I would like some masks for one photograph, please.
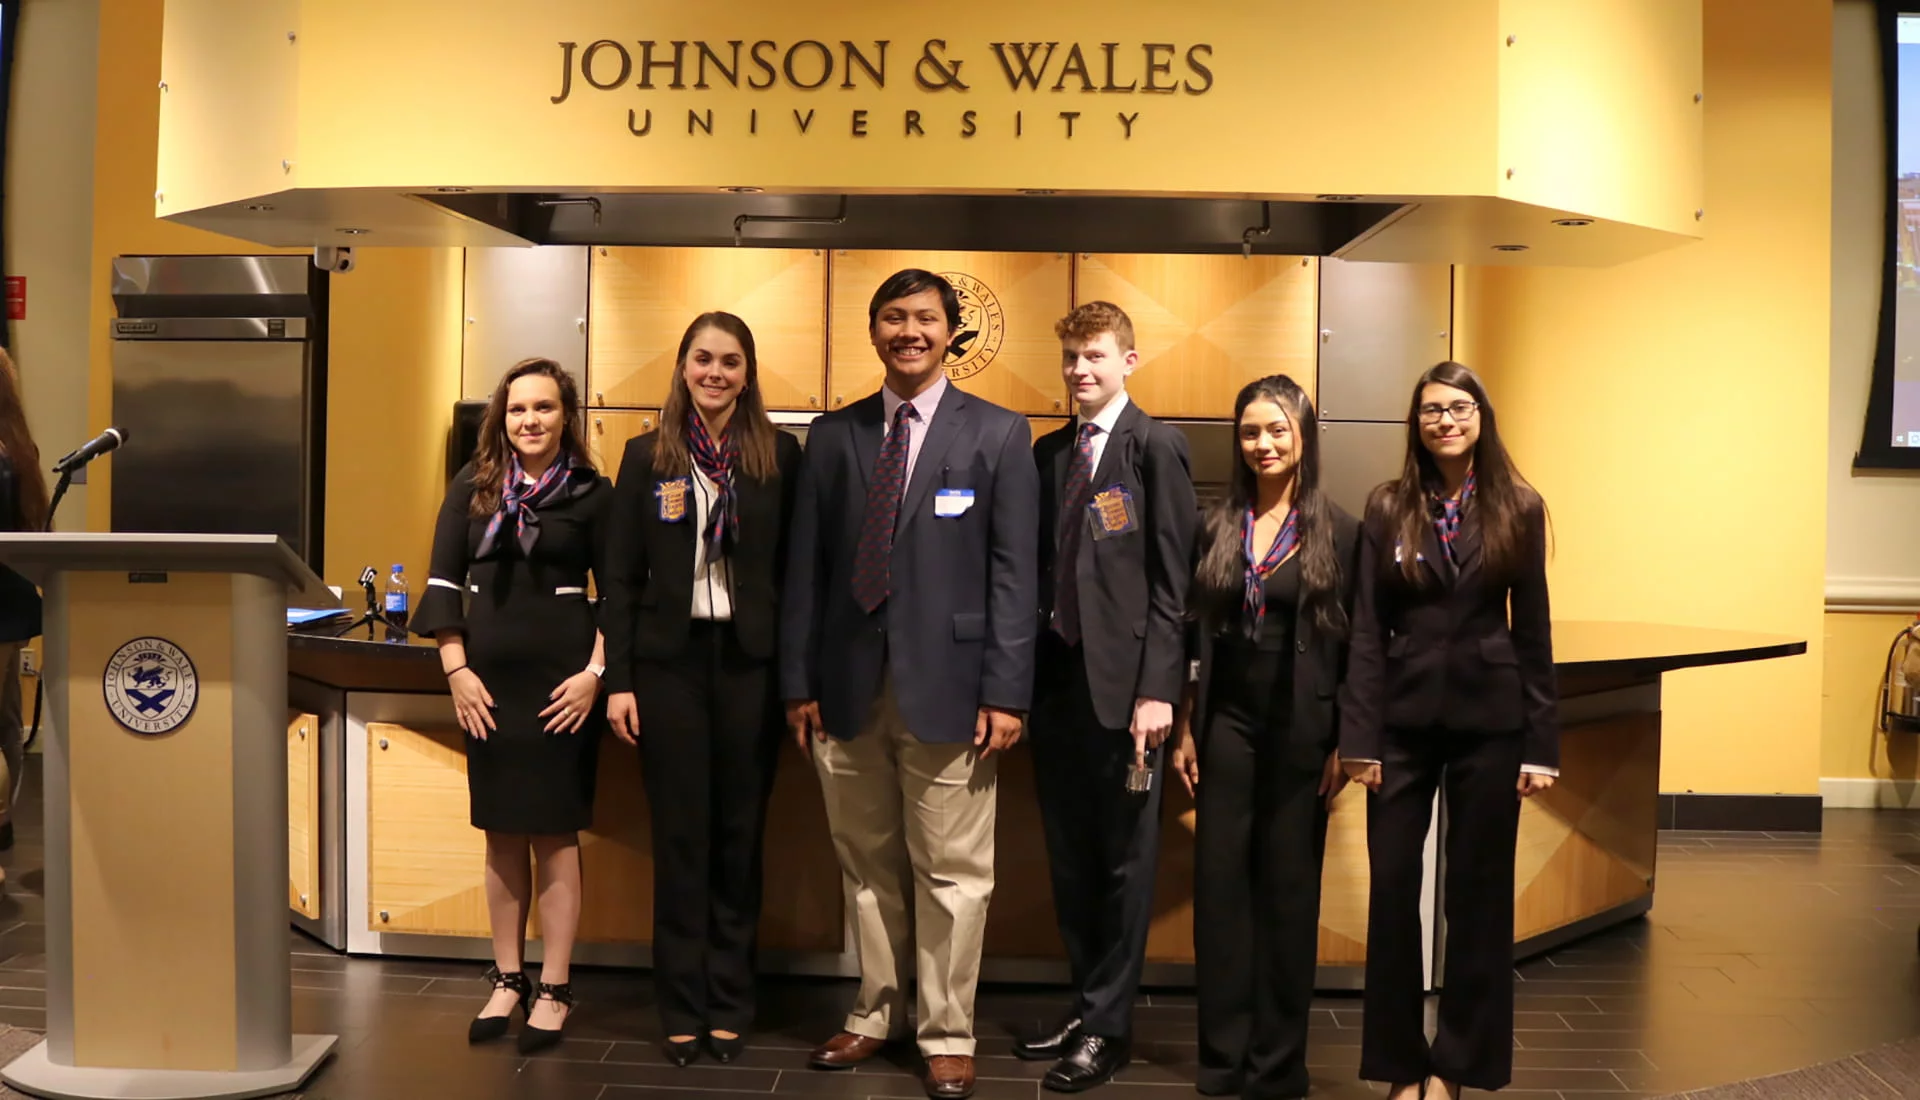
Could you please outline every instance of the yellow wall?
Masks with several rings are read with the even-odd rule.
[[[1812,793],[1819,779],[1826,482],[1829,240],[1830,5],[1799,0],[1708,0],[1704,11],[1706,240],[1607,270],[1476,268],[1468,274],[1468,345],[1486,374],[1516,457],[1553,509],[1557,545],[1551,575],[1557,617],[1678,622],[1775,632],[1808,639],[1806,657],[1688,672],[1667,677],[1662,789],[1670,791]]]
[[[461,254],[451,249],[362,249],[354,273],[333,277],[327,452],[325,569],[329,583],[350,586],[362,566],[404,563],[416,586],[424,583],[432,519],[444,489],[444,449],[451,404],[459,395],[460,365]],[[95,143],[89,382],[89,423],[111,423],[110,275],[112,259],[120,254],[259,253],[273,250],[154,219],[163,0],[113,0],[100,21],[98,105]],[[90,530],[109,528],[111,462],[95,464],[86,512]]]

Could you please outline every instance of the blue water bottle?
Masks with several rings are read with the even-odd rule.
[[[401,564],[395,564],[385,586],[384,597],[385,640],[389,642],[405,642],[407,638],[406,626],[409,612],[407,584]]]

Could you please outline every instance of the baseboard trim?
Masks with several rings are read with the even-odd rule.
[[[1659,795],[1659,829],[1711,831],[1796,832],[1822,832],[1824,794],[1714,794],[1684,793]]]
[[[1920,781],[1877,778],[1822,778],[1819,783],[1824,807],[1831,809],[1920,809]]]

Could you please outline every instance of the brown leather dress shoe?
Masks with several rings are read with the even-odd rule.
[[[842,1031],[815,1049],[810,1056],[810,1066],[821,1069],[843,1069],[853,1067],[870,1059],[879,1053],[886,1045],[885,1041]]]
[[[974,1059],[970,1056],[936,1055],[927,1059],[927,1068],[925,1083],[927,1095],[934,1100],[961,1100],[973,1094],[975,1082],[975,1070]]]

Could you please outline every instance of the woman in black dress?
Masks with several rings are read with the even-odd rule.
[[[1319,899],[1328,807],[1346,781],[1335,750],[1334,698],[1345,659],[1358,533],[1357,522],[1322,495],[1318,483],[1318,429],[1311,401],[1292,379],[1278,374],[1250,383],[1235,399],[1238,457],[1227,496],[1207,510],[1201,527],[1192,595],[1197,671],[1178,720],[1172,766],[1197,802],[1194,930],[1199,1024],[1199,1092],[1265,1099],[1307,1096],[1306,1041],[1317,955]]]
[[[659,430],[628,442],[614,499],[606,610],[608,713],[616,734],[639,748],[652,819],[655,876],[653,942],[656,995],[669,1061],[686,1066],[704,1045],[722,1063],[738,1056],[754,1018],[754,948],[760,915],[762,842],[779,738],[773,675],[782,567],[802,455],[798,440],[772,425],[759,390],[754,339],[746,324],[733,314],[715,311],[696,318],[683,335]]]
[[[459,722],[465,731],[472,825],[487,832],[486,887],[495,957],[493,997],[469,1029],[473,1043],[503,1036],[516,1006],[526,1018],[518,1046],[528,1052],[558,1043],[572,1002],[568,968],[581,908],[581,869],[577,832],[592,825],[597,743],[604,722],[596,708],[604,657],[594,609],[587,599],[588,573],[602,578],[610,484],[596,472],[582,438],[577,391],[569,375],[552,360],[530,359],[509,370],[493,394],[483,421],[474,459],[454,477],[437,522],[428,583],[412,627],[437,639]],[[538,862],[544,953],[537,995],[521,968],[532,886],[529,849]]]
[[[1342,694],[1340,749],[1349,776],[1367,787],[1371,885],[1360,1076],[1392,1085],[1391,1100],[1455,1100],[1462,1086],[1495,1091],[1509,1083],[1512,1068],[1514,869],[1520,800],[1552,787],[1560,758],[1546,571],[1546,520],[1543,501],[1516,471],[1498,435],[1494,411],[1480,378],[1463,365],[1443,361],[1416,381],[1410,404],[1403,474],[1373,491],[1364,522],[1350,672]],[[1424,848],[1436,790],[1445,787],[1444,886],[1445,958],[1435,1037],[1430,1047],[1423,1028],[1424,956],[1420,910]]]

